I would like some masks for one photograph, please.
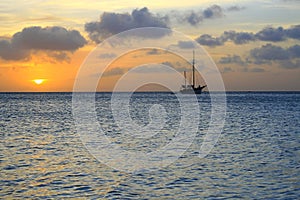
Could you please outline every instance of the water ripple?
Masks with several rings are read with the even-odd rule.
[[[210,99],[207,93],[199,96],[199,102],[201,106],[201,124],[199,128],[200,132],[189,149],[177,161],[168,167],[155,172],[148,172],[136,174],[127,174],[114,170],[99,162],[91,156],[82,144],[74,128],[71,109],[71,93],[59,93],[15,94],[1,93],[0,98],[0,134],[1,142],[0,169],[1,173],[0,188],[0,199],[34,198],[58,199],[71,198],[106,199],[238,199],[242,198],[251,199],[297,199],[300,195],[300,139],[299,135],[300,119],[300,93],[228,93],[228,111],[224,132],[217,145],[207,157],[201,159],[197,157],[210,114]],[[125,149],[139,149],[145,151],[151,151],[163,146],[174,137],[174,132],[169,131],[178,128],[179,117],[178,102],[171,94],[137,94],[132,100],[133,106],[130,111],[134,120],[141,124],[149,124],[147,110],[152,104],[159,103],[165,107],[169,117],[166,124],[162,131],[147,141],[133,140],[122,138],[121,130],[115,125],[109,107],[110,93],[105,93],[97,94],[97,109],[98,119],[107,136]]]

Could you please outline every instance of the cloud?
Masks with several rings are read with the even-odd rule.
[[[207,34],[204,34],[195,39],[197,40],[196,41],[202,45],[214,47],[215,46],[219,46],[224,45],[224,43],[230,40],[231,41],[232,41],[236,44],[244,44],[249,42],[250,41],[255,41],[256,39],[254,34],[252,33],[244,32],[226,31],[219,37],[215,37],[211,35]]]
[[[199,12],[191,11],[187,13],[186,13],[182,21],[186,21],[187,22],[191,25],[195,26],[199,24],[199,23],[203,21],[203,19],[202,12]]]
[[[129,70],[127,69],[122,68],[118,67],[116,67],[110,70],[105,71],[103,74],[103,76],[112,76],[121,75],[125,73],[125,72]]]
[[[161,65],[166,65],[175,69],[178,71],[190,71],[185,68],[181,67],[181,63],[179,62],[174,62],[166,61],[159,64],[153,65],[147,65],[141,66],[135,69],[134,68],[134,73],[164,73],[175,72]],[[105,71],[102,76],[105,77],[122,75],[132,69],[132,67],[115,67],[111,69]],[[98,73],[90,75],[93,77],[99,77],[101,74]]]
[[[250,52],[250,57],[254,59],[254,63],[256,64],[269,62],[271,65],[273,61],[278,63],[280,68],[291,69],[293,69],[300,68],[300,45],[295,45],[285,49],[281,47],[270,44],[266,44],[259,48],[252,49]]]
[[[197,38],[196,39],[197,42],[202,45],[214,47],[215,46],[220,46],[224,44],[224,42],[221,38],[217,38],[207,34],[204,34]]]
[[[179,72],[189,71],[192,69],[188,69],[183,66],[187,63],[182,64],[184,63],[182,63],[177,61],[178,62],[163,61],[165,62],[163,62],[160,64],[166,65],[173,68]]]
[[[293,26],[288,29],[285,30],[285,32],[287,36],[287,37],[300,40],[300,25],[295,25],[297,26]]]
[[[261,30],[256,33],[248,32],[237,32],[233,30],[229,31],[224,31],[224,32],[221,36],[217,37],[215,37],[211,35],[205,34],[200,36],[196,39],[200,44],[208,46],[214,46],[223,45],[226,41],[231,41],[238,45],[248,43],[252,41],[262,41],[277,42],[284,41],[288,39],[293,39],[300,40],[300,25],[295,25],[297,26],[291,26],[290,28],[286,29],[285,29],[281,27],[275,28],[271,27],[267,27]]]
[[[12,44],[10,40],[0,40],[0,57],[5,60],[21,60],[27,58],[29,58],[30,54],[30,51],[26,50],[28,49],[23,49],[17,46],[17,45],[13,43]]]
[[[255,36],[257,40],[266,41],[270,41],[275,42],[284,41],[290,38],[291,39],[295,39],[300,40],[300,25],[294,25],[296,26],[292,26],[289,28],[285,29],[282,27],[275,28],[271,27],[267,27],[255,34]]]
[[[288,51],[291,58],[300,58],[300,45],[295,45],[293,46],[288,48],[287,51]]]
[[[224,16],[223,11],[223,9],[218,5],[213,5],[209,7],[203,11],[203,17],[206,18],[219,18]]]
[[[182,49],[194,49],[196,46],[195,42],[191,41],[178,41],[177,46]]]
[[[171,62],[167,61],[163,62],[160,64],[166,65],[170,67],[173,67],[174,69],[175,65]]]
[[[241,71],[244,72],[258,73],[265,72],[265,69],[261,68],[253,67],[255,68],[244,67],[244,69],[243,67]]]
[[[251,72],[257,73],[264,72],[266,71],[262,68],[258,68],[254,67],[256,68],[251,68],[250,67],[249,72]]]
[[[63,62],[63,61],[70,62],[71,60],[71,58],[70,58],[68,53],[63,51],[64,52],[53,51],[49,51],[48,50],[47,55],[52,58],[56,61]]]
[[[113,53],[102,53],[104,54],[100,54],[99,57],[100,58],[104,59],[108,59],[115,58],[117,55]]]
[[[285,69],[296,69],[300,68],[300,60],[295,60],[297,61],[293,62],[290,60],[283,60],[278,63],[280,63],[279,67]]]
[[[280,0],[283,2],[297,2],[297,4],[299,0]]]
[[[130,13],[125,13],[105,12],[100,16],[100,20],[98,21],[89,22],[85,24],[85,31],[89,33],[89,37],[93,42],[99,43],[108,37],[134,28],[150,27],[169,28],[170,23],[170,19],[175,19],[176,22],[183,23],[187,23],[193,26],[199,25],[203,20],[208,19],[213,19],[225,17],[224,13],[223,8],[218,5],[213,5],[203,10],[195,11],[193,10],[184,12],[174,11],[169,12],[167,15],[163,15],[155,14],[149,11],[147,7],[140,9],[135,9]],[[160,33],[156,35],[150,34],[142,36],[146,37],[159,38],[167,34],[167,32],[163,33]]]
[[[141,66],[139,67],[134,69],[134,72],[137,73],[173,73],[174,71],[168,68],[167,68],[164,66],[157,64],[159,65],[155,65],[147,66],[149,65]],[[165,62],[162,64],[167,65]],[[171,64],[170,62],[169,64]]]
[[[234,72],[234,70],[230,67],[225,67],[220,71],[223,73]]]
[[[265,64],[272,65],[272,62],[269,60],[251,60],[251,57],[249,57],[248,60],[248,62],[256,65],[261,65]]]
[[[149,12],[148,8],[145,7],[141,9],[136,9],[131,12],[133,13],[115,13],[105,12],[100,16],[100,21],[94,22],[90,22],[85,24],[85,29],[89,34],[90,39],[95,42],[98,43],[104,39],[112,35],[117,34],[124,31],[136,28],[146,27],[150,27],[169,28],[168,24],[169,20],[168,17],[164,16],[162,17]],[[163,35],[159,34],[152,37],[161,37],[165,35]]]
[[[242,58],[238,55],[228,55],[225,57],[221,57],[219,61],[220,64],[226,64],[224,65],[231,64],[237,64],[241,66],[248,66],[250,64],[260,65],[265,64],[270,64],[271,66],[272,62],[269,60],[253,58],[251,55],[249,56],[245,59]]]
[[[175,68],[176,66],[177,65],[169,61],[165,61],[160,64],[166,65],[170,67]]]
[[[49,50],[54,50],[58,51],[62,50],[69,51],[74,51],[86,44],[86,41],[77,30],[68,30],[62,27],[57,26],[42,28],[37,26],[35,27],[24,28],[21,32],[15,33],[11,41],[16,45],[22,48],[26,49]]]
[[[265,72],[265,69],[261,68],[253,67],[255,68],[243,67],[241,71],[244,72],[251,72],[256,73]],[[222,73],[226,73],[233,72],[236,70],[234,70],[230,67],[225,67],[221,70]]]
[[[180,23],[184,23],[186,22],[191,25],[194,26],[196,26],[203,22],[203,20],[208,19],[212,19],[221,18],[225,16],[223,12],[223,9],[218,5],[213,5],[203,10],[197,10],[199,11],[192,10],[186,11],[183,13],[182,13],[178,11],[173,11],[168,15],[170,19],[176,19],[176,21]]]
[[[260,31],[255,35],[258,40],[265,41],[270,41],[275,42],[284,41],[286,39],[285,36],[285,32],[283,28],[281,27],[276,28],[268,27]]]
[[[250,52],[251,57],[252,57],[257,60],[267,60],[271,61],[280,60],[286,60],[290,58],[288,51],[279,46],[275,46],[271,44],[266,44],[259,48],[252,49]]]
[[[226,57],[222,57],[219,61],[220,64],[228,65],[229,64],[237,64],[244,67],[242,71],[245,72],[262,72],[265,70],[261,68],[252,68],[250,69],[246,66],[255,65],[259,65],[266,64],[271,65],[275,64],[277,66],[281,68],[288,69],[293,69],[300,68],[300,45],[294,45],[290,47],[286,48],[281,47],[273,45],[269,43],[258,48],[255,48],[250,51],[249,56],[244,59],[237,55],[227,55]],[[224,68],[224,72],[229,72],[225,70]]]
[[[227,55],[227,57],[221,57],[221,59],[219,61],[220,64],[230,64],[235,63],[241,65],[245,65],[246,63],[247,62],[243,61],[241,57],[237,55]]]
[[[227,8],[227,11],[240,11],[246,9],[245,7],[240,7],[242,6],[234,5],[236,6],[231,6]]]
[[[225,31],[221,37],[222,37],[224,42],[230,40],[234,42],[236,44],[244,44],[249,42],[250,41],[254,41],[256,39],[254,34],[253,33],[243,32],[227,31]]]
[[[149,55],[158,55],[162,53],[160,50],[156,49],[151,49],[147,50],[146,54]]]
[[[38,26],[31,27],[25,28],[20,32],[15,33],[10,40],[2,39],[0,41],[0,58],[7,60],[17,60],[28,59],[33,50],[59,51],[63,51],[72,52],[85,45],[86,41],[82,35],[76,30],[68,30],[62,27],[56,26],[43,28]],[[66,54],[52,53],[48,55],[52,55],[60,60],[64,57],[66,58]]]

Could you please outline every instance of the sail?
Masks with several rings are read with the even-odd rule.
[[[182,85],[182,89],[180,91],[181,93],[186,94],[201,94],[203,89],[207,86],[205,85],[203,86],[199,85],[198,87],[196,86],[195,69],[195,52],[193,49],[193,53],[192,70],[192,83],[191,85],[187,85],[186,82],[186,71],[184,71],[184,85]]]

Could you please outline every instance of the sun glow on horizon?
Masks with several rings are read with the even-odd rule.
[[[46,79],[36,79],[32,80],[35,84],[40,85],[46,81]]]

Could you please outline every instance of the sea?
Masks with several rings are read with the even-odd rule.
[[[188,148],[173,162],[154,171],[145,171],[130,172],[115,168],[96,158],[86,147],[78,133],[72,110],[72,93],[0,93],[0,199],[63,199],[67,198],[90,199],[300,199],[300,92],[226,92],[226,113],[225,124],[219,137],[211,151],[203,158],[199,158],[199,151],[211,118],[211,94],[205,93],[197,96],[199,107],[199,118],[198,129]],[[145,126],[152,120],[148,110],[154,105],[160,105],[157,109],[164,108],[166,118],[163,125],[156,135],[151,135],[143,141],[139,137],[139,142],[134,144],[134,139],[126,140],[122,131],[113,117],[111,109],[111,93],[95,93],[95,109],[100,126],[108,138],[116,144],[128,149],[149,152],[161,148],[176,137],[175,133],[181,122],[180,103],[174,93],[152,92],[147,93],[139,92],[132,95],[130,101],[130,116],[135,123],[141,126]],[[118,165],[118,159],[113,163]]]

